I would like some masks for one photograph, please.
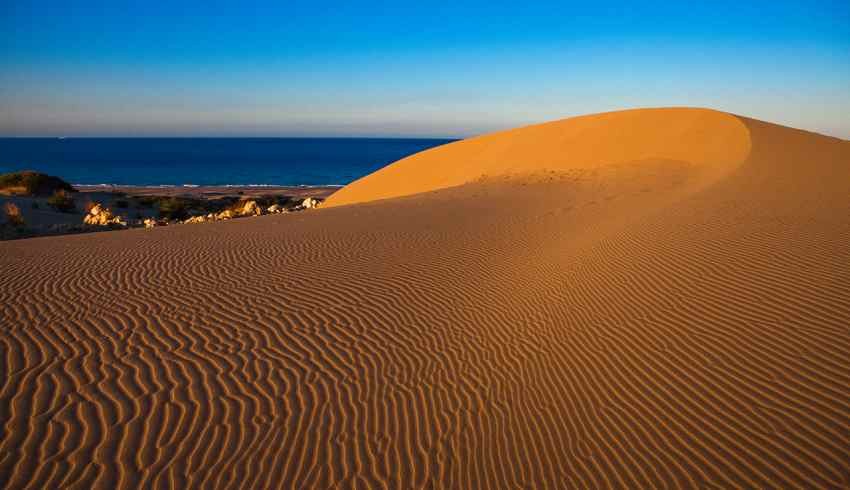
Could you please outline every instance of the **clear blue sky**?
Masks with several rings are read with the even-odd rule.
[[[634,107],[679,105],[712,107],[850,139],[850,1],[715,1],[693,6],[685,2],[617,2],[471,1],[427,5],[422,2],[219,1],[215,0],[111,1],[4,0],[0,2],[0,135],[383,135],[462,136],[580,114]]]

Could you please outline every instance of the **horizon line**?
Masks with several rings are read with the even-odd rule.
[[[212,135],[87,135],[83,136],[23,135],[0,135],[0,139],[57,139],[61,140],[70,139],[383,139],[448,140],[460,140],[473,137],[478,135],[460,136],[406,136],[402,135],[382,136],[331,136],[317,135],[307,136],[285,135],[266,136],[262,135],[224,135],[220,136]]]

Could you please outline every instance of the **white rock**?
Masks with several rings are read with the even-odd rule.
[[[243,216],[260,215],[262,214],[262,210],[256,201],[250,200],[252,201],[246,201],[239,212],[239,215]]]
[[[192,224],[203,223],[207,221],[207,220],[206,216],[197,216],[186,219],[182,222],[185,224]]]
[[[99,204],[95,204],[83,219],[84,224],[98,226],[105,226],[112,225],[127,226],[127,222],[120,217],[113,215],[109,209],[103,207]]]

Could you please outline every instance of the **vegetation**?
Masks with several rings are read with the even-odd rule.
[[[11,202],[7,202],[4,206],[4,210],[6,217],[6,222],[16,227],[22,227],[26,224],[19,208],[17,205]]]
[[[157,204],[158,204],[159,215],[161,218],[168,219],[182,220],[187,218],[189,214],[189,200],[175,197],[160,198]]]
[[[264,195],[251,199],[256,201],[263,209],[275,204],[288,209],[296,207],[301,201],[290,196],[276,195]]]
[[[59,191],[70,192],[77,192],[71,185],[60,178],[32,171],[22,171],[10,173],[0,175],[0,194],[14,195],[47,196],[53,194]]]
[[[110,204],[115,208],[125,209],[126,216],[134,216],[136,223],[148,217],[156,217],[172,221],[182,221],[195,216],[220,213],[227,210],[234,211],[234,215],[240,215],[246,203],[254,200],[260,208],[265,209],[275,204],[287,210],[298,206],[303,199],[286,196],[269,194],[247,198],[243,195],[235,195],[215,197],[163,196],[150,195],[140,196],[125,193],[113,192],[103,204]],[[68,217],[67,222],[46,225],[26,223],[18,207],[11,203],[6,206],[0,205],[0,240],[16,239],[37,236],[87,232],[92,231],[93,227],[82,225],[77,218]],[[97,203],[91,200],[92,194],[83,192],[77,196],[72,195],[69,190],[60,189],[46,200],[48,207],[65,213],[81,209],[87,214]],[[27,199],[25,202],[34,209],[45,209],[44,200]]]
[[[176,219],[180,220],[188,218],[192,214],[204,214],[218,212],[226,208],[236,201],[234,198],[226,198],[210,200],[186,197],[144,196],[135,199],[135,204],[137,208],[157,208],[159,212],[159,217],[165,219]],[[117,201],[115,207],[122,207]]]
[[[68,191],[62,190],[58,190],[47,201],[48,205],[61,212],[73,212],[76,208],[73,198]]]
[[[134,205],[137,209],[150,208],[158,209],[160,218],[167,219],[185,219],[192,215],[202,214],[217,213],[227,210],[241,210],[247,200],[254,200],[263,208],[276,204],[286,208],[291,208],[297,205],[300,201],[286,196],[279,196],[271,195],[248,199],[231,196],[209,199],[203,199],[187,197],[143,196],[133,198]],[[117,200],[114,205],[118,208],[125,207]]]
[[[136,208],[151,208],[158,202],[158,198],[153,196],[140,196],[136,201]]]

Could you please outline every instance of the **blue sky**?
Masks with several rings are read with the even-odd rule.
[[[402,2],[167,1],[6,1],[0,2],[0,135],[227,135],[464,136],[541,121],[623,108],[673,105],[711,107],[850,139],[850,2],[715,1],[692,6],[681,2],[516,2],[480,1],[433,4]]]

